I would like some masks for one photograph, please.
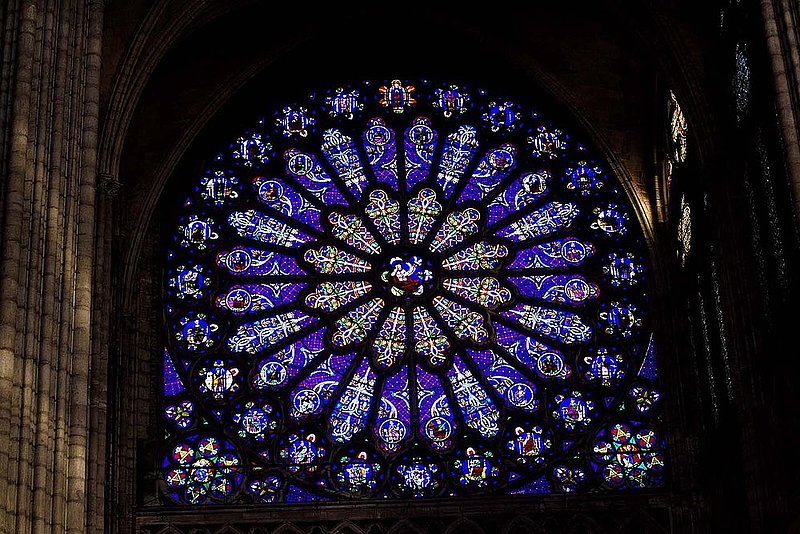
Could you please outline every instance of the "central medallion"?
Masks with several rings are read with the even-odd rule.
[[[390,293],[398,297],[422,296],[426,290],[430,288],[433,278],[433,274],[431,270],[427,268],[421,257],[414,255],[409,256],[397,256],[392,258],[389,263],[389,268],[382,273],[381,278],[387,285]]]

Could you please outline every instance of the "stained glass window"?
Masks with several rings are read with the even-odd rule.
[[[227,144],[186,190],[187,201],[170,209],[176,214],[165,250],[164,287],[163,417],[166,439],[160,458],[164,502],[187,505],[313,501],[361,498],[422,498],[442,495],[560,493],[661,487],[665,460],[654,347],[649,323],[643,239],[630,205],[605,160],[574,130],[551,119],[524,100],[451,83],[395,80],[318,90],[303,101],[279,105]]]

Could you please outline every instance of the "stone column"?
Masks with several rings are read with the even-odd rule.
[[[800,227],[800,6],[793,0],[762,0],[761,4],[765,27],[765,34],[773,72],[778,113],[787,155],[789,176],[791,181],[794,205],[795,222]]]
[[[96,147],[99,107],[99,84],[103,6],[101,0],[12,0],[0,9],[3,31],[2,64],[0,68],[0,151],[4,181],[0,199],[2,203],[0,273],[0,532],[102,532],[102,479],[104,471],[105,350],[93,341],[93,316],[95,312],[96,274],[105,265],[95,257],[105,249],[96,243]]]

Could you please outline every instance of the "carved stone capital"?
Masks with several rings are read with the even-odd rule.
[[[122,187],[122,183],[113,175],[105,173],[100,173],[98,177],[99,188],[108,198],[113,199],[116,197]]]

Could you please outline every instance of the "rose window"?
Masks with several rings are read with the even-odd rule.
[[[643,240],[630,204],[601,155],[523,102],[456,85],[395,80],[318,92],[302,102],[281,106],[243,133],[201,171],[176,216],[172,240],[167,244],[164,306],[168,339],[164,357],[164,419],[168,437],[162,463],[164,496],[175,504],[199,504],[516,493],[550,493],[656,487],[663,483],[664,453],[658,425],[659,399],[654,350],[648,324]]]

